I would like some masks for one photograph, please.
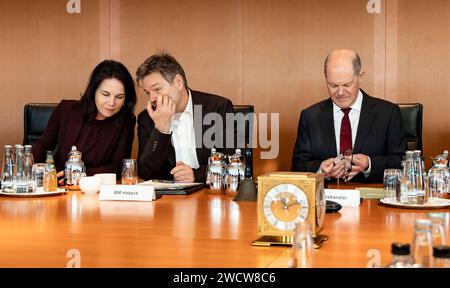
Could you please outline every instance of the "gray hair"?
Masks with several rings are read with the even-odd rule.
[[[185,89],[188,89],[188,85],[185,73],[182,67],[179,63],[173,56],[168,53],[163,51],[157,54],[151,56],[144,61],[138,68],[136,74],[137,78],[137,82],[141,81],[145,77],[149,75],[154,72],[158,72],[162,75],[164,79],[170,83],[172,83],[176,75],[179,74],[182,78],[184,83]]]

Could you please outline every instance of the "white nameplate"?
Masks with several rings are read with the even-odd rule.
[[[334,201],[340,204],[344,207],[359,207],[360,203],[360,191],[355,189],[348,190],[338,189],[325,189],[325,196],[326,200],[329,200]]]
[[[151,201],[155,200],[155,192],[154,187],[150,186],[128,185],[101,185],[100,193],[99,196],[99,200],[105,200],[128,201]]]

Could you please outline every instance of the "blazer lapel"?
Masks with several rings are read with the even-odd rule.
[[[376,118],[376,113],[374,107],[376,104],[371,101],[370,96],[363,92],[363,99],[359,122],[357,131],[353,153],[359,153],[363,147],[366,139],[370,132]]]
[[[327,147],[327,156],[330,155],[337,156],[336,143],[334,127],[333,106],[331,99],[327,99],[321,107],[323,111],[319,117],[319,125],[318,130],[323,132],[323,138],[327,142],[322,144]]]

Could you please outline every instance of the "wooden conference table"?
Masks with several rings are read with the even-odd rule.
[[[72,251],[79,251],[81,267],[287,267],[290,251],[290,247],[255,247],[250,244],[257,238],[257,215],[255,202],[234,202],[229,196],[208,194],[206,189],[187,196],[165,196],[153,202],[124,202],[98,201],[97,196],[87,196],[77,191],[57,196],[38,198],[22,198],[0,197],[0,267],[65,267],[74,255]],[[414,220],[426,217],[426,211],[398,209],[381,206],[374,200],[364,200],[359,208],[343,208],[339,213],[326,215],[324,232],[330,239],[318,250],[314,250],[316,267],[365,267],[369,261],[378,255],[383,267],[390,261],[390,244],[395,241],[412,242]]]

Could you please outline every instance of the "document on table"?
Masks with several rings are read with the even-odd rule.
[[[152,186],[157,190],[179,190],[197,186],[204,185],[204,183],[198,182],[187,183],[177,182],[169,180],[150,180],[148,181],[142,182],[137,184],[137,185],[141,185]]]

